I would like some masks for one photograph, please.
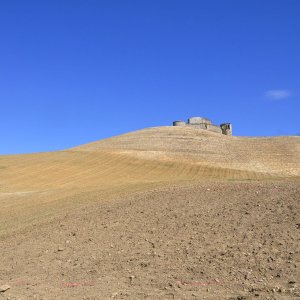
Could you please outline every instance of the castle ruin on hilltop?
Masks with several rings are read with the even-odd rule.
[[[206,118],[200,117],[193,117],[189,118],[187,123],[183,121],[175,121],[173,122],[173,126],[186,126],[203,129],[210,131],[215,132],[222,134],[231,136],[232,134],[232,124],[230,123],[224,123],[219,126],[212,124],[212,121]]]

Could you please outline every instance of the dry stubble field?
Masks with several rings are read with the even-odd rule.
[[[0,286],[9,285],[9,289],[0,293],[0,299],[230,299],[296,299],[300,297],[299,247],[300,217],[299,213],[300,137],[251,138],[243,137],[230,137],[191,128],[158,127],[143,130],[58,152],[5,156],[0,156],[0,251],[1,255]]]

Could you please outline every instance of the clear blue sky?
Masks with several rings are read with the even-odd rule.
[[[5,0],[0,2],[0,154],[23,153],[61,149],[127,132],[152,126],[170,125],[173,120],[186,119],[190,116],[205,116],[217,123],[232,121],[235,135],[295,135],[300,133],[300,1],[296,0],[221,0],[217,1],[211,0],[72,0],[26,1]]]

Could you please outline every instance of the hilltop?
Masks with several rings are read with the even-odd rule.
[[[188,127],[175,127],[168,126],[164,127],[157,127],[145,129],[96,142],[74,148],[74,150],[83,151],[90,151],[94,152],[106,150],[129,154],[146,159],[153,159],[190,162],[194,164],[212,165],[217,167],[256,172],[268,172],[272,174],[285,175],[300,175],[299,165],[300,157],[300,137],[294,136],[270,137],[242,137],[221,135],[210,131]]]

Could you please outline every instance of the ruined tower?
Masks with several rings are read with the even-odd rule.
[[[232,127],[231,123],[224,123],[220,125],[221,129],[223,134],[226,135],[232,136]]]

